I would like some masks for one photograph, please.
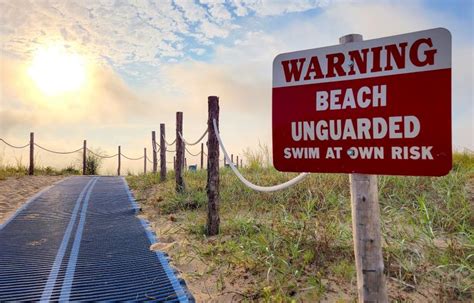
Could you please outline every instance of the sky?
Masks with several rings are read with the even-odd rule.
[[[184,136],[190,141],[199,138],[207,126],[207,95],[220,96],[220,130],[228,151],[242,157],[245,149],[255,149],[260,144],[271,146],[271,98],[272,60],[279,53],[338,44],[339,37],[352,33],[362,34],[365,40],[439,27],[446,27],[452,33],[453,65],[453,145],[455,149],[469,148],[474,151],[474,104],[473,99],[474,43],[473,20],[474,2],[469,0],[417,0],[383,1],[305,0],[284,1],[256,0],[199,0],[147,1],[103,0],[99,1],[47,0],[0,0],[0,137],[16,145],[27,144],[30,131],[34,131],[37,143],[48,148],[65,151],[80,148],[85,138],[92,149],[114,155],[119,144],[128,157],[141,157],[144,147],[151,149],[151,130],[159,131],[159,123],[166,123],[168,141],[174,141],[175,112],[184,112]],[[37,70],[69,69],[61,76],[51,76],[54,83],[81,83],[78,90],[52,93],[38,86],[42,73],[33,77],[32,69],[41,50],[52,47],[75,56],[78,65],[87,66],[83,79],[68,78],[74,65],[40,66]],[[79,155],[53,156],[37,150],[37,158],[42,165],[61,166],[78,163]],[[9,149],[0,143],[0,164],[27,162],[27,154]],[[123,171],[139,171],[144,163],[124,160]],[[115,160],[106,160],[102,172],[112,174],[115,170]],[[198,163],[198,159],[188,155],[188,164]],[[192,153],[198,152],[199,147],[189,147]]]

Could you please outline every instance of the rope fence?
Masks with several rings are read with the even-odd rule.
[[[190,155],[193,156],[198,156],[202,153],[200,152],[199,152],[196,154],[191,153],[188,149],[189,148],[185,147],[186,152]]]
[[[144,156],[139,157],[135,158],[129,157],[124,154],[121,154],[121,156],[122,156],[126,159],[133,161],[144,159]]]
[[[119,154],[110,155],[112,156],[102,155],[98,154],[89,149],[87,149],[88,152],[97,157],[106,159],[111,158],[117,157],[118,155]]]
[[[45,151],[56,154],[71,154],[79,152],[83,150],[83,147],[80,148],[76,150],[72,151],[56,151],[49,149],[46,148],[41,146],[36,143],[34,143],[35,146]]]
[[[247,180],[238,170],[233,163],[230,158],[227,152],[221,139],[219,131],[217,125],[215,118],[213,122],[214,131],[216,135],[217,139],[227,161],[232,170],[241,182],[249,188],[257,191],[266,192],[270,192],[282,190],[290,187],[297,184],[305,179],[310,173],[301,173],[296,177],[288,181],[278,185],[271,186],[265,187],[267,186],[262,186],[256,185]]]
[[[187,145],[192,146],[196,145],[201,142],[201,141],[205,136],[208,132],[208,130],[206,129],[200,138],[196,141],[192,143],[190,143],[185,140],[180,132],[178,132],[179,136],[183,142]]]
[[[162,138],[163,138],[165,143],[167,144],[165,145],[172,145],[176,143],[176,138],[174,141],[170,143],[167,142],[165,137],[163,135]]]
[[[16,146],[12,144],[8,143],[8,142],[1,138],[0,137],[0,141],[1,141],[8,146],[13,148],[16,149],[22,149],[27,147],[31,144],[29,143],[25,144],[27,145],[21,146]]]
[[[263,192],[272,192],[286,189],[299,183],[307,177],[309,173],[303,173],[292,179],[281,184],[270,186],[263,186],[255,184],[246,179],[239,170],[239,157],[235,164],[233,155],[229,156],[221,137],[218,126],[219,109],[217,97],[209,97],[209,119],[207,123],[207,128],[197,140],[189,141],[183,136],[182,127],[182,112],[177,112],[176,132],[177,136],[171,143],[166,140],[164,124],[160,124],[160,144],[156,140],[156,133],[152,130],[152,140],[151,145],[152,157],[148,157],[146,146],[142,156],[132,157],[121,152],[121,146],[118,146],[118,152],[111,155],[93,151],[87,147],[87,143],[85,139],[83,147],[70,151],[58,151],[44,147],[34,142],[34,133],[30,133],[30,143],[20,146],[13,145],[0,137],[1,141],[12,148],[19,149],[30,147],[30,174],[33,174],[33,163],[34,147],[55,154],[73,154],[83,151],[83,174],[86,174],[86,163],[88,155],[92,155],[101,159],[117,158],[117,174],[120,175],[121,169],[121,158],[133,161],[144,160],[143,172],[147,174],[147,163],[152,164],[153,173],[157,173],[158,162],[160,162],[160,181],[166,180],[166,164],[172,164],[175,170],[176,186],[176,191],[184,191],[185,187],[183,175],[183,167],[187,167],[186,154],[200,158],[202,170],[204,165],[204,157],[207,157],[207,169],[208,177],[207,192],[209,200],[209,207],[208,212],[212,212],[208,217],[208,234],[212,235],[218,233],[219,220],[215,203],[218,203],[219,191],[219,183],[214,181],[219,179],[219,170],[223,161],[224,167],[229,167],[239,180],[247,187],[253,190]],[[201,151],[193,153],[188,146],[195,146],[201,143]],[[167,161],[165,156],[170,153],[175,153],[173,161]],[[166,147],[176,144],[176,148],[172,150]],[[219,157],[219,148],[223,153],[223,159]],[[189,169],[196,170],[197,165],[191,165]],[[204,146],[208,147],[206,153],[204,150]],[[207,142],[202,142],[207,137]],[[242,158],[240,164],[242,168]]]

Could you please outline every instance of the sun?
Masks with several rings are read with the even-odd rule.
[[[35,55],[28,70],[28,74],[36,85],[45,95],[52,96],[58,95],[66,93],[79,91],[84,85],[86,78],[86,63],[84,58],[77,54],[61,46],[49,46],[38,50]]]

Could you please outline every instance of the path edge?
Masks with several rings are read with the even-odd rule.
[[[26,202],[21,206],[2,224],[0,224],[0,231],[4,229],[10,222],[18,216],[20,212],[27,208],[31,203],[40,197],[40,196],[53,187],[67,180],[72,178],[74,176],[69,176],[57,181],[52,184],[47,186],[28,198]]]
[[[154,251],[165,272],[171,283],[177,295],[177,299],[181,302],[195,302],[194,298],[188,289],[185,282],[182,278],[177,278],[177,272],[172,269],[169,263],[168,258],[166,254],[160,251]],[[149,222],[142,218],[136,217],[140,221],[150,242],[150,246],[158,242],[156,235],[150,230],[151,228]],[[123,182],[130,202],[136,215],[140,212],[140,208],[133,195],[127,182],[125,177],[121,177]]]

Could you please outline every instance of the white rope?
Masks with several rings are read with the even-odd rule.
[[[183,142],[187,145],[192,146],[197,144],[204,138],[208,131],[207,129],[206,129],[201,137],[196,141],[192,143],[187,142],[183,137],[181,133],[179,131],[178,133]]]
[[[175,140],[173,142],[169,143],[167,142],[164,136],[162,136],[163,139],[167,145],[173,145],[176,141],[176,137]]]
[[[258,191],[267,192],[271,192],[285,189],[294,185],[300,182],[310,174],[308,173],[301,173],[296,177],[284,183],[277,185],[265,187],[266,186],[259,186],[252,183],[247,180],[237,169],[231,161],[226,151],[222,142],[218,131],[217,124],[215,119],[213,119],[214,130],[220,146],[228,163],[232,170],[240,180],[243,183],[248,187],[254,190]]]

